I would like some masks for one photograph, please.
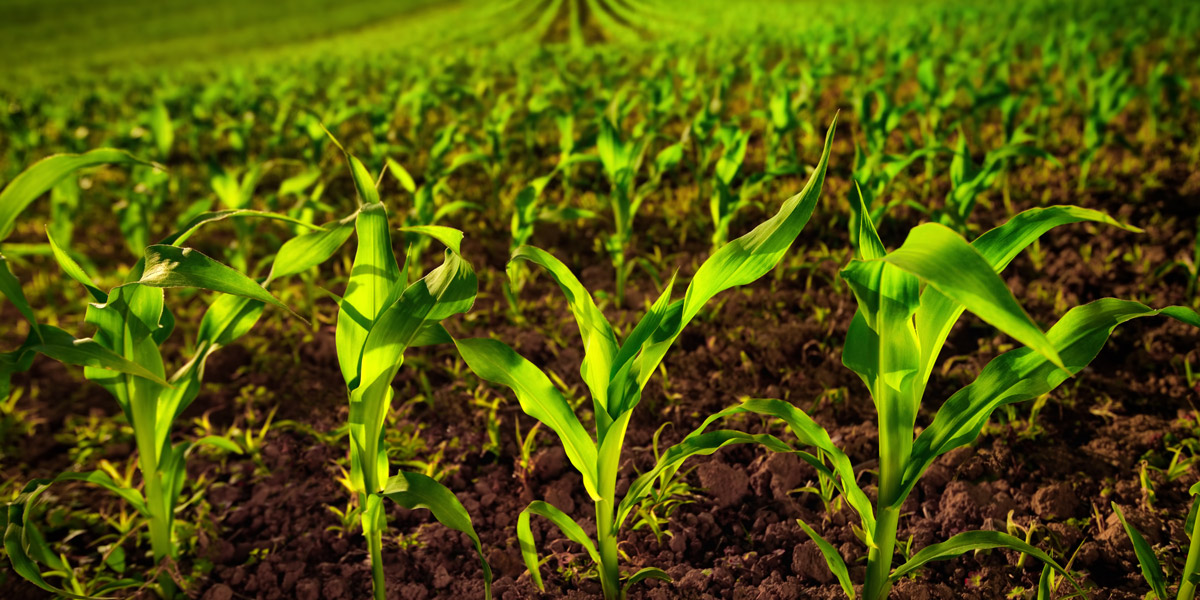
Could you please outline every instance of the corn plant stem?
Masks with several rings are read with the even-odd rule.
[[[358,493],[361,510],[361,523],[364,536],[368,540],[369,558],[371,564],[373,596],[374,600],[386,600],[386,582],[383,568],[382,549],[382,533],[386,525],[386,516],[379,502],[380,498],[365,492]]]
[[[890,588],[889,578],[895,546],[896,535],[898,523],[899,507],[885,507],[877,510],[877,517],[874,541],[876,547],[869,550],[868,557],[867,577],[863,597],[868,600],[882,600],[886,598]]]
[[[598,551],[600,555],[600,575],[604,597],[608,600],[617,600],[621,598],[619,563],[619,556],[617,546],[617,532],[615,526],[615,502],[611,499],[603,499],[596,502],[597,530]]]
[[[1190,542],[1183,574],[1195,573],[1200,565],[1200,516],[1194,520],[1190,538]],[[1195,582],[1185,577],[1180,585],[1177,596],[1178,600],[1192,600],[1196,595]]]
[[[373,593],[375,600],[386,600],[386,589],[382,555],[382,524],[376,523],[376,529],[367,535],[369,550],[369,556],[371,564],[373,588]],[[363,519],[367,519],[369,517],[364,513]],[[381,515],[380,521],[384,520]]]
[[[162,485],[154,427],[155,407],[158,399],[156,394],[144,384],[127,375],[129,395],[131,400],[139,465],[143,480],[152,552],[156,564],[160,566],[165,559],[174,557],[169,502]],[[173,598],[176,593],[176,587],[169,573],[165,570],[159,574],[159,584],[164,598]]]
[[[903,461],[901,457],[908,451],[899,435],[883,435],[887,430],[881,425],[879,487],[876,514],[876,522],[873,540],[874,546],[869,550],[866,581],[864,588],[864,598],[868,600],[885,600],[890,589],[889,576],[891,572],[897,534],[900,505],[901,478],[903,471]]]

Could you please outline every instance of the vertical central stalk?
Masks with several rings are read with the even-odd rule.
[[[132,376],[126,376],[132,383],[127,387],[133,408],[133,423],[138,454],[138,465],[143,481],[152,551],[155,564],[163,569],[157,578],[164,598],[173,598],[177,591],[175,583],[170,574],[164,567],[165,560],[175,558],[172,536],[172,520],[171,499],[167,497],[159,470],[159,459],[155,426],[157,394],[146,385],[139,385]]]
[[[876,517],[875,532],[873,537],[874,547],[869,550],[868,557],[867,575],[864,590],[864,599],[869,600],[885,600],[891,587],[889,580],[897,535],[900,504],[897,497],[900,490],[901,469],[894,459],[896,454],[890,451],[887,442],[881,442],[880,483],[876,509]]]
[[[382,497],[373,493],[360,494],[360,502],[364,509],[361,519],[364,535],[367,539],[372,573],[373,595],[375,600],[386,600],[386,583],[384,574],[382,554],[382,533],[386,525],[386,516],[383,510]]]
[[[600,500],[595,503],[596,509],[598,551],[600,555],[600,575],[604,597],[608,600],[617,600],[621,598],[619,563],[619,557],[617,547],[618,538],[615,527],[614,502],[610,500]]]

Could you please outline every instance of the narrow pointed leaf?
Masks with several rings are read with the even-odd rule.
[[[973,382],[952,395],[937,412],[931,424],[917,438],[913,445],[912,459],[905,470],[903,487],[909,491],[936,457],[973,441],[996,409],[1003,405],[1028,400],[1049,392],[1090,363],[1102,349],[1110,334],[1118,325],[1134,318],[1158,315],[1168,316],[1200,328],[1200,315],[1185,307],[1171,307],[1155,310],[1137,302],[1108,298],[1095,301],[1072,309],[1049,330],[1047,337],[1066,366],[1068,373],[1049,363],[1045,357],[1027,348],[1018,348],[993,359]]]
[[[596,501],[601,498],[597,484],[597,447],[561,393],[543,372],[503,342],[485,338],[469,338],[454,341],[467,366],[481,379],[507,386],[515,393],[524,412],[554,430],[563,444],[567,457],[580,473],[589,496]]]
[[[631,586],[647,579],[654,579],[666,582],[671,582],[672,578],[667,573],[661,569],[656,567],[644,567],[628,577],[622,587],[622,591],[627,591]]]
[[[609,322],[597,307],[591,295],[572,272],[559,260],[543,250],[530,246],[523,246],[515,250],[511,260],[522,260],[531,262],[545,269],[559,285],[578,326],[584,349],[580,372],[583,380],[589,389],[598,412],[604,412],[611,417],[615,417],[608,404],[608,388],[614,360],[618,349],[616,337]]]
[[[901,247],[880,259],[916,275],[943,294],[964,306],[985,321],[1022,343],[1047,357],[1055,365],[1061,366],[1062,362],[1040,329],[1024,311],[1004,282],[981,254],[953,231],[939,224],[927,223],[913,229]]]
[[[429,510],[438,521],[447,527],[465,534],[470,538],[480,560],[485,582],[485,599],[491,599],[492,572],[484,556],[480,539],[472,524],[470,516],[461,503],[450,490],[430,477],[416,473],[401,472],[388,480],[382,495],[408,509],[413,510],[422,508]]]
[[[1114,502],[1109,503],[1115,512],[1132,545],[1143,576],[1158,600],[1167,600],[1166,583],[1163,577],[1162,569],[1152,546],[1148,543],[1137,529],[1129,524],[1121,508]]]
[[[35,163],[19,174],[0,191],[0,242],[11,234],[20,213],[31,203],[65,177],[80,169],[107,164],[132,164],[153,165],[153,163],[138,158],[124,151],[110,148],[100,148],[81,154],[60,154],[47,157]]]
[[[932,561],[950,559],[971,551],[1004,548],[1018,551],[1033,557],[1048,565],[1066,579],[1082,594],[1083,590],[1071,575],[1060,566],[1048,554],[1016,537],[996,531],[971,531],[956,535],[944,542],[927,546],[916,553],[906,562],[892,571],[889,581],[897,581],[906,575]]]
[[[543,501],[534,501],[518,515],[517,534],[523,559],[529,571],[531,579],[540,590],[544,590],[539,568],[538,552],[534,541],[530,524],[530,515],[535,514],[549,519],[567,538],[583,547],[595,564],[600,564],[600,556],[593,542],[577,523],[555,506]]]
[[[145,268],[138,284],[159,288],[192,287],[245,297],[281,308],[304,321],[288,307],[253,280],[237,271],[214,260],[193,249],[161,245],[153,245],[146,249]]]
[[[845,562],[839,551],[817,533],[805,522],[801,519],[797,519],[797,522],[807,535],[816,543],[830,570],[834,574],[847,597],[851,600],[856,598],[852,582]]]
[[[1119,223],[1106,214],[1099,211],[1064,205],[1030,209],[1018,214],[1004,224],[985,233],[971,244],[997,273],[1001,273],[1019,253],[1048,231],[1058,226],[1078,222],[1092,222],[1105,224],[1133,231],[1141,231],[1136,228]],[[922,387],[927,381],[949,332],[966,307],[933,289],[926,289],[922,296],[921,305],[914,317],[921,345],[921,357],[922,371],[920,379]]]
[[[281,246],[273,262],[271,271],[267,278],[268,282],[272,280],[297,274],[323,263],[341,248],[354,232],[355,214],[350,217],[325,225],[323,230],[307,232],[290,239]]]

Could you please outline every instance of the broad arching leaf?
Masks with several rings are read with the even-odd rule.
[[[408,509],[428,509],[439,522],[448,527],[465,534],[470,538],[481,562],[485,585],[485,599],[490,600],[492,575],[491,569],[484,556],[480,539],[473,527],[470,516],[464,507],[449,489],[428,476],[409,472],[402,472],[388,479],[382,495]]]
[[[81,154],[60,154],[47,157],[35,163],[15,177],[0,193],[0,242],[11,234],[20,213],[31,203],[65,177],[80,169],[107,164],[138,164],[156,166],[152,163],[133,156],[125,151],[109,148],[100,148]]]

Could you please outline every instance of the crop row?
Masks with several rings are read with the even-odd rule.
[[[1134,230],[1099,211],[1063,205],[1029,209],[970,241],[948,226],[932,222],[913,228],[900,246],[889,252],[880,240],[861,191],[851,197],[854,258],[840,273],[859,305],[846,337],[842,361],[869,389],[878,415],[880,457],[874,495],[868,495],[848,457],[803,410],[780,400],[748,399],[706,418],[703,425],[660,454],[654,468],[638,476],[621,498],[615,489],[624,437],[644,388],[681,332],[712,297],[729,288],[751,284],[774,268],[808,222],[820,196],[834,136],[830,126],[821,157],[803,190],[751,232],[718,246],[692,277],[681,299],[673,299],[674,276],[635,327],[620,339],[579,280],[563,262],[535,246],[516,247],[510,265],[538,266],[558,283],[579,326],[584,353],[579,371],[592,399],[594,422],[586,425],[547,375],[500,339],[451,337],[442,322],[470,310],[477,292],[477,277],[461,250],[462,232],[440,225],[393,226],[377,189],[378,179],[356,157],[346,154],[360,207],[342,218],[317,227],[278,213],[240,208],[199,214],[183,229],[150,246],[121,284],[104,292],[47,228],[48,243],[63,273],[85,288],[90,298],[85,321],[96,330],[91,338],[77,339],[62,329],[38,322],[6,260],[0,263],[0,289],[28,322],[27,341],[0,362],[5,377],[29,367],[35,353],[84,368],[85,376],[111,392],[134,429],[142,486],[100,470],[29,482],[5,514],[5,549],[17,573],[48,591],[77,596],[46,581],[67,567],[45,542],[31,516],[35,502],[53,483],[78,479],[113,491],[146,519],[155,562],[177,559],[173,522],[190,450],[206,443],[236,452],[240,447],[219,435],[173,444],[172,424],[198,393],[207,357],[252,330],[267,304],[291,312],[269,289],[273,282],[313,270],[354,235],[357,246],[345,293],[337,299],[337,357],[349,396],[350,486],[372,560],[376,596],[382,598],[384,583],[380,556],[386,501],[430,510],[440,522],[469,536],[481,558],[485,583],[492,577],[470,517],[451,491],[426,474],[393,470],[384,441],[385,417],[394,393],[391,385],[409,347],[451,343],[477,377],[512,389],[524,412],[555,433],[595,505],[595,538],[553,504],[535,500],[521,514],[516,528],[530,576],[540,586],[538,552],[529,526],[532,515],[547,518],[594,560],[606,598],[621,598],[628,586],[648,578],[670,580],[665,571],[652,567],[622,575],[617,541],[632,512],[670,486],[685,460],[733,444],[759,444],[772,451],[794,453],[818,471],[826,502],[838,494],[862,519],[856,529],[868,550],[864,597],[884,598],[894,581],[927,563],[979,549],[1006,547],[1043,560],[1042,589],[1048,595],[1057,575],[1079,587],[1061,564],[1024,540],[996,531],[973,531],[925,547],[897,566],[893,561],[901,506],[934,458],[974,441],[995,409],[1046,394],[1091,363],[1117,325],[1138,317],[1164,315],[1200,328],[1200,315],[1188,307],[1152,308],[1136,301],[1107,298],[1070,309],[1045,333],[1026,314],[999,274],[1020,252],[1055,227],[1081,221]],[[966,310],[1021,344],[993,359],[973,382],[948,397],[918,435],[916,416],[950,329]],[[306,231],[279,246],[266,276],[256,280],[185,245],[207,225],[224,220],[275,219],[299,225]],[[0,192],[1,230],[9,232],[22,209],[80,167],[138,161],[121,151],[98,150],[80,155],[57,155],[31,166]],[[181,286],[219,292],[203,316],[188,362],[169,376],[159,348],[176,327],[162,290]],[[416,243],[400,262],[392,250],[392,232],[434,240],[446,248],[441,265],[419,277]],[[746,412],[784,421],[795,440],[714,427],[730,416]],[[613,179],[611,200],[618,215],[628,198],[619,181],[630,170],[618,143],[600,142],[601,159]],[[848,596],[856,596],[843,556],[803,522]],[[1193,596],[1194,551],[1180,585],[1181,598]],[[176,594],[174,580],[163,570],[157,584],[164,597]],[[1141,561],[1155,560],[1134,529],[1129,530]],[[109,592],[138,582],[120,579],[95,592]],[[1156,590],[1161,588],[1161,570],[1145,570]]]

